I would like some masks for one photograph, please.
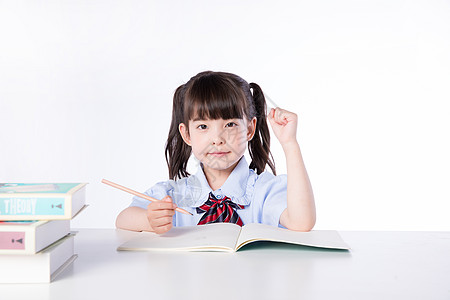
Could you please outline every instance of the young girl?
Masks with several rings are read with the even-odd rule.
[[[315,206],[313,193],[296,137],[297,121],[296,114],[279,108],[271,109],[266,117],[266,101],[261,88],[255,83],[248,83],[235,74],[208,71],[200,73],[174,91],[172,119],[165,151],[171,180],[157,183],[145,193],[161,201],[150,202],[134,196],[132,204],[118,215],[116,222],[118,228],[139,231],[152,231],[160,234],[168,231],[174,226],[183,226],[221,222],[232,222],[241,225],[249,223],[262,223],[298,231],[310,231],[315,223]],[[276,175],[274,162],[270,150],[270,138],[267,118],[275,135],[281,144],[286,157],[287,175]],[[187,172],[187,163],[192,153],[201,165],[193,176]],[[247,146],[252,161],[249,166],[244,156]],[[174,210],[179,206],[193,215],[187,215]],[[272,170],[273,174],[265,171],[266,165]]]

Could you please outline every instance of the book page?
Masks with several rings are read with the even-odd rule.
[[[168,250],[204,251],[226,251],[233,252],[241,227],[235,224],[227,223],[216,223],[212,224],[180,227],[174,227],[166,233],[159,235],[155,233],[145,232],[140,233],[138,237],[126,242],[119,246],[117,250],[155,251]]]
[[[338,233],[337,231],[327,230],[315,230],[308,232],[298,232],[263,224],[253,223],[252,224],[248,224],[243,227],[236,246],[236,250],[248,243],[256,241],[271,241],[288,243],[316,247],[338,249],[349,249]]]

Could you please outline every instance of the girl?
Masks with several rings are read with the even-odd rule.
[[[174,226],[182,226],[220,222],[232,222],[241,225],[255,222],[284,227],[298,231],[310,231],[315,223],[315,204],[311,185],[303,161],[299,145],[296,139],[297,114],[278,108],[272,109],[266,117],[266,101],[261,88],[255,83],[248,83],[237,75],[228,73],[207,71],[197,74],[174,92],[172,118],[165,153],[171,180],[158,183],[146,191],[148,195],[161,200],[152,202],[136,197],[128,208],[124,209],[117,217],[116,226],[123,229],[138,231],[152,231],[160,234],[168,231]],[[270,150],[270,136],[266,118],[268,119],[275,135],[281,144],[286,157],[287,175],[276,176],[275,166]],[[192,175],[187,172],[187,163],[192,153],[200,163],[197,173]],[[244,156],[247,146],[252,163],[248,165]],[[187,215],[175,211],[175,207],[181,207],[193,215]],[[273,174],[265,171],[266,165],[272,170]]]

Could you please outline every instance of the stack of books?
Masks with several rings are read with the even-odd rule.
[[[85,195],[86,183],[0,183],[0,283],[41,283],[50,282],[78,257],[74,252],[74,240],[75,234],[70,229],[70,220],[85,208]]]

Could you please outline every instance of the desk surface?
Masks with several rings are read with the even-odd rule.
[[[450,299],[450,232],[339,232],[352,249],[350,252],[320,249],[291,245],[265,243],[254,246],[250,245],[236,253],[150,252],[115,251],[118,245],[136,235],[136,233],[111,229],[80,229],[75,239],[75,250],[80,257],[51,284],[0,284],[0,299],[120,299],[129,300],[148,299],[205,299],[212,295],[217,299],[227,299],[234,296],[244,299],[407,299]],[[228,295],[223,291],[234,291],[234,295]]]

